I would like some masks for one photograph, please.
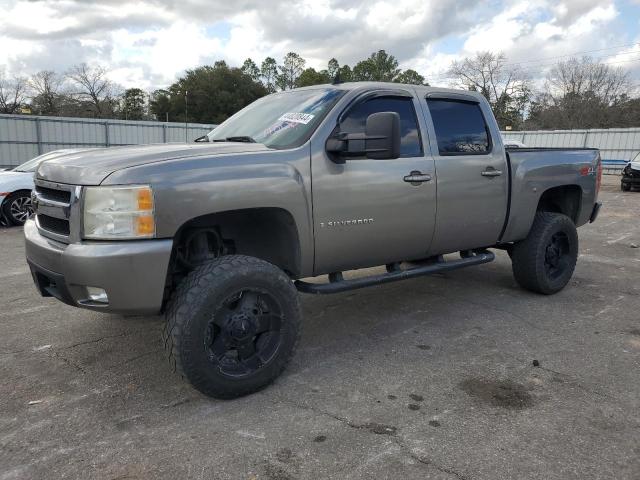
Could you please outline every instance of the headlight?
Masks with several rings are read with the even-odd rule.
[[[86,187],[84,193],[83,226],[85,239],[130,239],[151,238],[155,236],[154,199],[151,186],[124,186],[122,187]]]

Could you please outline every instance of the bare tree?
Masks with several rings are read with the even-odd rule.
[[[607,105],[611,105],[624,93],[629,93],[629,75],[621,68],[613,68],[603,63],[596,63],[589,57],[584,57],[579,60],[574,58],[557,64],[551,70],[547,78],[547,90],[556,100],[571,95],[580,96],[591,95]]]
[[[505,55],[501,53],[497,54],[490,52],[479,52],[473,57],[469,57],[459,61],[454,61],[449,70],[449,74],[456,79],[457,86],[479,92],[488,100],[491,105],[497,120],[501,127],[512,126],[517,126],[522,122],[526,109],[531,97],[531,91],[530,80],[519,67],[507,64]]]
[[[15,76],[10,79],[6,77],[4,71],[0,71],[0,113],[11,114],[18,112],[20,108],[26,100],[28,91],[28,82],[26,78]]]
[[[527,124],[527,128],[558,129],[593,128],[612,128],[618,126],[633,126],[634,108],[629,93],[631,88],[628,74],[622,68],[614,68],[606,64],[594,62],[589,56],[578,59],[574,58],[556,64],[548,74],[545,89],[532,104]]]
[[[55,72],[46,70],[35,73],[31,78],[29,82],[32,92],[32,106],[39,114],[48,115],[59,115],[60,111],[61,95],[60,90],[63,82],[63,78]]]
[[[90,66],[84,63],[71,68],[67,75],[76,88],[75,94],[79,99],[87,101],[91,104],[94,110],[95,116],[112,115],[115,102],[113,98],[114,85],[107,77],[107,70],[100,66]]]

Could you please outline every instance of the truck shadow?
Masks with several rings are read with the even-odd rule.
[[[528,295],[517,288],[512,280],[508,259],[487,267],[464,270],[420,278],[327,296],[301,295],[303,314],[303,333],[297,354],[284,374],[283,379],[304,369],[318,361],[357,351],[376,352],[390,338],[401,334],[409,329],[420,328],[426,335],[445,336],[478,327],[468,312],[479,307],[464,302],[481,302],[488,295]],[[164,400],[171,391],[174,395],[191,397],[198,394],[176,376],[171,374],[162,343],[163,317],[129,317],[88,313],[94,321],[80,321],[73,326],[74,341],[58,349],[54,348],[52,353],[76,371],[70,373],[90,376],[100,383],[113,381],[125,389],[125,383],[138,386],[154,396]],[[407,348],[430,348],[429,345],[412,345]]]

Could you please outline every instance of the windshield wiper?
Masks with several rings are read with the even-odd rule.
[[[253,143],[257,143],[256,140],[249,136],[232,136],[222,139],[214,139],[213,142],[236,142]]]

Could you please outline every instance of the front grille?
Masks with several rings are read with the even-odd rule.
[[[61,203],[70,204],[71,198],[71,192],[67,191],[54,189],[41,186],[36,186],[36,191],[42,199],[55,201]]]
[[[79,235],[73,227],[74,220],[78,215],[77,210],[78,206],[76,189],[77,187],[65,184],[60,184],[43,180],[36,179],[34,192],[33,194],[37,225],[42,235],[64,243],[69,243],[78,239]]]
[[[43,229],[58,235],[69,236],[70,232],[70,228],[69,221],[56,218],[47,215],[39,214],[37,216],[38,225]]]

